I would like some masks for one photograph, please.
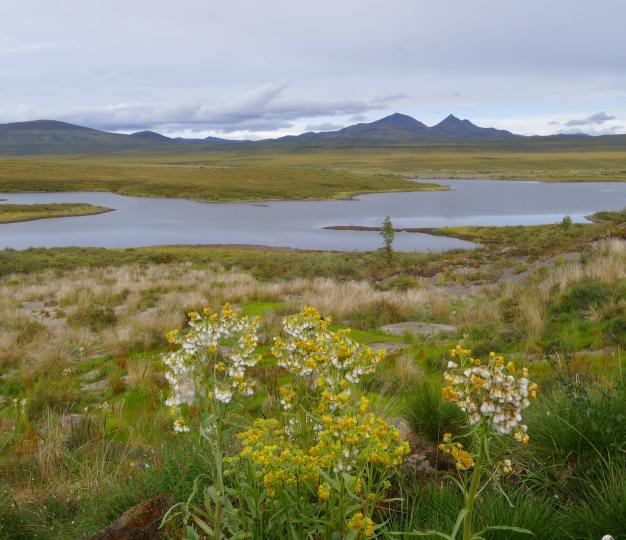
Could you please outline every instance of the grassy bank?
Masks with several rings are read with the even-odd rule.
[[[444,178],[539,179],[550,181],[626,181],[626,152],[621,150],[597,150],[592,147],[578,151],[556,147],[546,151],[531,146],[516,150],[485,144],[472,143],[438,147],[420,146],[394,146],[332,149],[311,147],[305,148],[242,147],[240,151],[207,150],[201,153],[193,149],[179,154],[120,154],[104,156],[58,156],[23,158],[0,158],[0,191],[48,191],[81,190],[111,191],[122,194],[162,196],[221,201],[277,199],[301,199],[344,198],[358,193],[434,189],[442,189],[433,184],[419,185],[405,181],[405,177]]]
[[[171,197],[215,201],[346,198],[361,193],[388,191],[412,191],[445,189],[435,184],[409,182],[399,175],[385,172],[338,169],[326,166],[291,166],[284,163],[255,165],[248,160],[238,161],[235,156],[209,163],[189,163],[179,157],[174,163],[152,156],[134,156],[103,161],[99,159],[2,159],[0,170],[0,191],[109,191],[125,195]]]
[[[24,205],[12,204],[0,204],[0,223],[9,223],[51,218],[92,215],[112,211],[107,208],[88,204],[76,203],[60,203],[58,204],[28,204]]]

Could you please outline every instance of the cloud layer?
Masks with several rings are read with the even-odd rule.
[[[626,4],[621,0],[596,0],[593,4],[566,0],[507,2],[499,0],[420,0],[318,0],[314,2],[231,0],[227,2],[145,0],[94,2],[78,0],[26,0],[0,3],[3,31],[0,37],[0,122],[46,118],[54,118],[112,130],[154,129],[170,134],[226,134],[230,136],[274,136],[371,120],[397,109],[431,124],[451,112],[483,124],[492,119],[506,123],[505,128],[531,133],[580,129],[619,130],[626,115],[626,35],[622,28],[626,15]]]

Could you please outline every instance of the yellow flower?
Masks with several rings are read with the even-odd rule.
[[[350,530],[359,531],[364,528],[364,516],[362,512],[356,512],[351,518],[348,522],[347,526]]]
[[[365,536],[370,537],[374,535],[374,522],[368,517],[364,516],[362,512],[356,512],[348,522],[347,526],[351,530],[358,532],[362,532]]]
[[[330,497],[330,485],[327,483],[323,483],[318,486],[317,495],[318,493],[318,498],[322,501],[328,501]]]

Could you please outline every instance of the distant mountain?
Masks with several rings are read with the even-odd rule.
[[[516,135],[506,130],[500,130],[493,128],[484,128],[477,126],[467,119],[462,120],[451,114],[442,121],[429,129],[429,134],[434,138],[440,138],[440,137],[461,139],[489,137],[512,137]]]
[[[136,132],[129,135],[131,138],[140,140],[144,141],[157,142],[172,142],[172,139],[161,134],[151,131],[139,131],[141,132]]]
[[[229,140],[212,137],[195,140],[180,139],[176,140],[152,131],[141,131],[128,135],[108,132],[53,120],[37,120],[33,121],[0,124],[0,155],[78,154],[94,154],[133,151],[153,151],[166,150],[183,142],[191,142],[206,145],[218,143],[232,143]]]
[[[243,149],[251,149],[267,146],[278,146],[287,148],[326,147],[362,147],[399,144],[427,147],[466,147],[486,144],[504,148],[531,148],[544,149],[546,143],[557,148],[623,148],[626,141],[626,135],[590,137],[566,135],[524,137],[510,132],[489,127],[480,127],[469,121],[450,115],[439,123],[430,127],[408,115],[395,113],[373,122],[355,124],[335,131],[321,132],[309,132],[299,135],[259,141],[236,141],[212,137],[202,139],[182,138],[171,138],[153,131],[141,131],[128,135],[108,132],[52,120],[42,120],[4,124],[0,124],[0,155],[79,154],[99,154],[119,152],[183,152],[186,147],[191,151],[213,147],[226,148],[236,146]]]
[[[194,138],[186,138],[178,137],[169,140],[179,143],[186,144],[196,144],[219,143],[235,143],[250,142],[245,140],[233,140],[221,138],[210,136],[198,139]]]
[[[22,155],[56,153],[80,153],[117,151],[134,147],[139,148],[143,145],[142,141],[133,139],[125,135],[115,134],[52,120],[36,120],[38,121],[20,122],[0,125],[0,155]]]
[[[338,140],[357,140],[369,142],[377,141],[384,142],[400,142],[411,140],[427,138],[429,134],[429,127],[410,116],[399,113],[395,113],[379,120],[369,123],[359,123],[336,131],[324,132],[308,132],[301,135],[281,137],[276,141],[315,141]]]
[[[516,137],[509,131],[478,127],[468,120],[461,120],[451,114],[437,125],[430,127],[410,116],[398,113],[394,113],[379,120],[369,123],[360,123],[336,131],[315,133],[311,132],[296,136],[289,136],[276,139],[280,141],[328,141],[332,140],[378,142],[384,143],[403,142],[409,142],[419,140],[457,139],[475,139],[489,137]]]

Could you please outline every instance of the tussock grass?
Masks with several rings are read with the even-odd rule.
[[[208,305],[215,307],[228,301],[243,304],[251,302],[285,302],[288,309],[296,310],[305,305],[313,305],[336,320],[353,319],[359,327],[371,328],[389,322],[407,321],[417,314],[427,312],[430,305],[445,303],[446,293],[435,289],[408,289],[404,291],[378,291],[365,281],[338,282],[329,278],[284,280],[272,283],[262,282],[243,272],[196,268],[188,264],[81,268],[59,275],[52,271],[7,277],[0,281],[0,351],[4,351],[0,358],[5,365],[21,363],[34,377],[51,369],[62,369],[71,363],[102,354],[121,355],[162,345],[165,332],[181,326],[188,312]]]
[[[485,352],[499,348],[509,350],[515,348],[532,353],[562,351],[568,352],[619,345],[626,342],[626,325],[622,324],[624,318],[626,298],[626,240],[610,239],[600,241],[586,251],[582,260],[578,262],[569,262],[544,269],[525,282],[507,285],[499,289],[478,296],[456,317],[462,329],[477,343],[480,351]]]

